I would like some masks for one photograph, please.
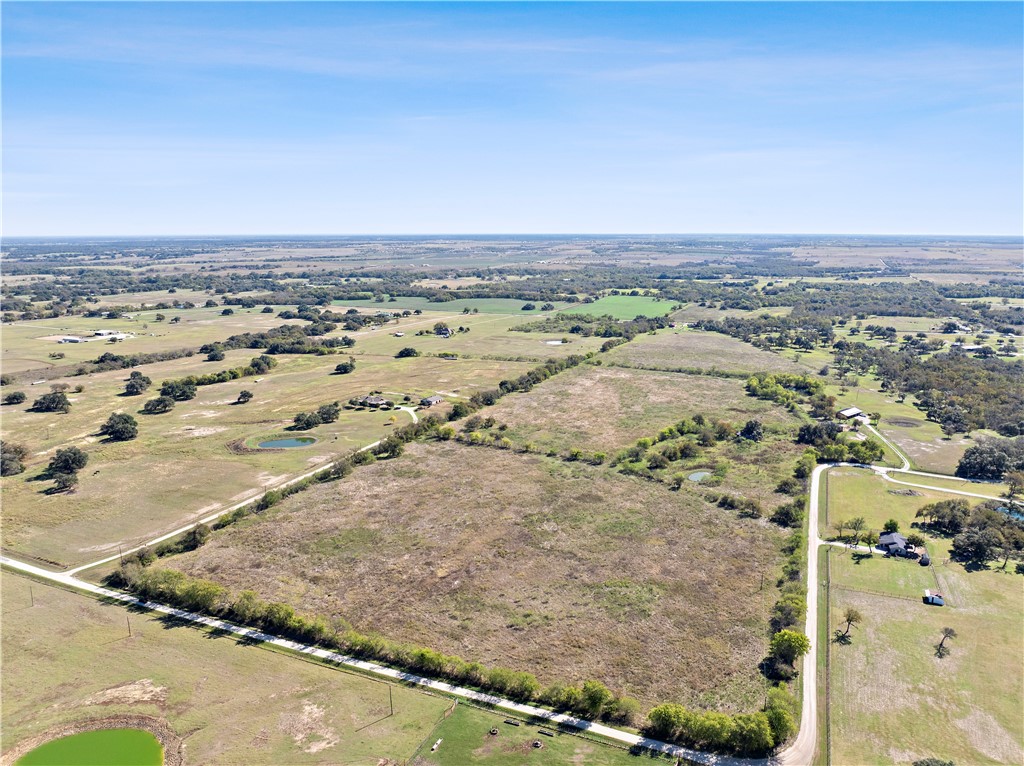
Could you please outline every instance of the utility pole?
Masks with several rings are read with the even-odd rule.
[[[120,544],[118,544],[119,558],[120,565],[122,566],[124,565],[122,549]]]
[[[388,683],[389,699],[390,711],[390,715],[393,716],[394,714],[393,700],[392,689],[392,685]]]
[[[34,597],[33,590],[31,585],[29,585],[30,597],[30,606],[34,607]]]
[[[126,617],[126,621],[128,629],[128,637],[130,638],[132,637],[132,633],[130,623],[130,618],[127,614]]]

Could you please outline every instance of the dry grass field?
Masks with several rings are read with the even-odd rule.
[[[782,372],[805,373],[805,368],[783,355],[762,350],[741,341],[722,334],[681,329],[677,330],[665,330],[639,336],[629,343],[620,346],[609,352],[605,358],[608,364],[618,363],[640,368],[667,370],[682,369],[716,370],[732,372]]]
[[[403,457],[362,468],[343,482],[321,485],[288,499],[261,517],[251,517],[218,533],[201,549],[160,564],[291,604],[305,612],[346,618],[359,630],[433,648],[471,660],[534,672],[543,684],[599,679],[649,705],[668,700],[715,708],[750,711],[760,702],[764,684],[755,667],[766,651],[766,615],[777,595],[770,585],[759,591],[762,572],[774,583],[783,533],[773,526],[712,507],[691,491],[670,492],[664,485],[616,475],[608,470],[497,450],[436,442],[410,445]]]
[[[131,714],[150,716],[169,725],[185,743],[186,764],[355,764],[371,766],[410,759],[449,704],[447,700],[397,685],[391,687],[396,715],[389,717],[388,685],[364,676],[348,673],[147,614],[129,613],[123,608],[4,572],[2,579],[3,752],[54,728],[85,719],[109,719]],[[131,623],[131,637],[127,635],[126,614]]]
[[[572,448],[611,453],[682,419],[697,414],[733,422],[739,429],[748,419],[756,418],[768,425],[786,426],[797,422],[786,411],[770,403],[747,396],[742,380],[614,367],[584,365],[563,373],[535,387],[528,396],[514,395],[505,397],[486,413],[509,427],[504,435],[519,445],[532,443],[543,449],[566,450]]]

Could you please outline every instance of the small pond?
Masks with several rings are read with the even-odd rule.
[[[16,766],[52,766],[56,764],[63,766],[160,766],[164,762],[162,745],[151,733],[138,729],[99,729],[85,732],[49,741],[29,752],[16,762]]]
[[[258,444],[258,448],[269,449],[293,448],[309,446],[317,441],[314,437],[290,437],[288,438],[282,438],[265,441]]]
[[[690,481],[699,483],[711,475],[711,472],[706,470],[700,470],[689,474],[686,478]]]

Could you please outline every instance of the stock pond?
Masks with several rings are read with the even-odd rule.
[[[138,729],[101,729],[81,733],[49,741],[31,751],[17,761],[15,766],[161,766],[163,762],[163,746],[151,733]]]
[[[317,441],[312,437],[291,437],[271,440],[258,443],[259,448],[267,449],[292,448],[309,446]]]

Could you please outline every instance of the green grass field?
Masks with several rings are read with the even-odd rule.
[[[651,317],[658,317],[667,315],[674,304],[664,299],[644,296],[611,295],[601,298],[589,304],[573,304],[559,313],[575,313],[588,314],[596,316],[609,315],[619,320],[632,319],[639,315]]]
[[[25,579],[5,571],[0,581],[2,591],[3,707],[4,751],[9,752],[21,742],[62,725],[89,718],[141,713],[165,721],[186,741],[187,762],[209,764],[376,764],[406,762],[430,733],[449,701],[398,685],[392,686],[395,714],[390,717],[388,686],[380,681],[316,664],[307,660],[172,622],[148,613],[131,613],[121,607]]]
[[[864,518],[868,529],[878,532],[889,518],[897,520],[904,535],[909,531],[918,509],[927,504],[952,497],[945,493],[889,482],[868,469],[843,467],[830,469],[824,485],[827,489],[827,514],[821,516],[820,534],[824,537],[834,536],[836,523],[841,520],[847,521],[858,516]],[[924,477],[909,477],[926,485],[929,480]],[[980,501],[969,499],[972,505]],[[904,492],[916,493],[911,495]]]
[[[519,766],[523,764],[535,764],[547,766],[554,764],[586,764],[596,766],[626,766],[643,763],[673,763],[673,758],[632,755],[622,747],[603,744],[595,740],[561,731],[557,727],[510,717],[498,711],[487,710],[460,703],[448,718],[443,720],[417,751],[411,762],[414,766]],[[436,750],[431,750],[439,738],[441,743]],[[532,743],[540,741],[542,748],[535,748]],[[554,734],[550,736],[540,734],[541,730]],[[521,725],[508,724],[509,720],[517,721]],[[497,735],[489,733],[497,728]]]

